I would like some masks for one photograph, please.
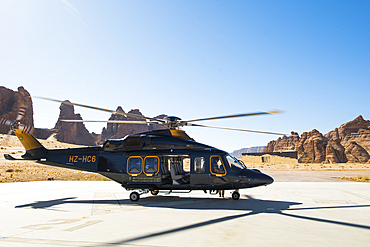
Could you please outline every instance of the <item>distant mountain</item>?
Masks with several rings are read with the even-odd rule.
[[[265,147],[266,146],[255,146],[257,147],[244,148],[237,150],[234,151],[230,154],[236,158],[241,159],[242,157],[242,153],[258,153],[263,151]]]

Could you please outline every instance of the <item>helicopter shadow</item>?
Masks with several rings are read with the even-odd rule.
[[[193,229],[234,220],[259,214],[274,214],[306,220],[325,223],[370,230],[370,226],[320,218],[315,217],[303,216],[285,212],[285,211],[304,210],[331,209],[356,208],[369,208],[370,205],[359,205],[337,206],[315,207],[298,208],[300,207],[291,208],[291,206],[303,205],[299,202],[279,201],[256,199],[250,196],[245,196],[246,199],[242,198],[237,201],[230,199],[209,198],[195,199],[195,203],[186,203],[186,200],[192,200],[188,198],[181,198],[177,197],[175,201],[185,202],[181,204],[174,204],[165,198],[157,197],[148,198],[148,201],[155,203],[144,203],[146,202],[135,203],[138,205],[150,207],[163,207],[177,209],[219,210],[231,210],[250,211],[245,213],[221,217],[180,227],[145,235],[124,239],[123,240],[109,243],[116,245],[133,243],[135,241],[158,237]],[[121,203],[125,203],[124,199]]]
[[[15,206],[15,208],[49,209],[53,207],[61,205],[74,204],[108,205],[119,205],[124,209],[125,206],[139,206],[149,208],[161,208],[182,209],[205,210],[232,210],[251,211],[254,213],[267,213],[278,212],[289,209],[291,206],[303,204],[298,202],[278,201],[256,199],[250,196],[236,200],[221,198],[204,198],[184,197],[168,195],[164,196],[158,195],[159,196],[146,197],[142,198],[137,202],[133,202],[128,199],[104,199],[82,200],[77,200],[77,197],[70,197],[44,201],[38,201],[27,204]]]
[[[143,197],[139,202],[133,202],[128,199],[114,200],[76,200],[76,197],[60,198],[60,199],[45,201],[38,201],[33,203],[15,206],[15,208],[24,208],[29,207],[33,209],[47,209],[58,205],[75,204],[108,205],[116,205],[122,207],[123,212],[125,206],[140,206],[146,208],[164,208],[190,210],[235,210],[243,213],[237,214],[217,218],[159,232],[127,239],[109,244],[124,244],[139,240],[162,236],[174,233],[214,224],[225,222],[259,214],[273,214],[305,220],[356,228],[370,230],[370,226],[330,219],[298,215],[294,213],[299,211],[306,210],[347,209],[364,208],[370,208],[370,205],[349,205],[333,206],[311,207],[298,207],[303,203],[288,201],[280,201],[257,199],[250,196],[244,196],[237,200],[218,198],[197,198],[173,196],[155,196],[151,197]]]

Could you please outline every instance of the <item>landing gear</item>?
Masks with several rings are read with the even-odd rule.
[[[154,195],[158,195],[159,191],[160,190],[151,190],[151,194]]]
[[[232,194],[232,199],[234,200],[238,200],[240,197],[240,193],[238,191],[234,191]]]
[[[134,202],[138,201],[140,198],[140,194],[137,192],[132,192],[130,195],[130,200]]]
[[[140,189],[139,192],[133,191],[135,192],[131,192],[130,196],[130,200],[134,202],[138,201],[140,199],[140,195],[142,194],[146,194],[150,192],[149,189]],[[157,190],[153,190],[152,193],[154,196],[153,191],[157,191],[157,195],[159,191]]]

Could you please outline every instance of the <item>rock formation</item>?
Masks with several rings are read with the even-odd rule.
[[[280,137],[275,141],[270,141],[265,148],[263,152],[274,152],[289,151],[295,150],[295,147],[297,143],[299,140],[299,136],[297,132],[294,132],[292,131],[290,136],[286,136]]]
[[[347,161],[347,159],[345,155],[345,150],[343,146],[341,145],[340,140],[340,139],[334,137],[333,139],[329,140],[327,145],[326,148],[326,158],[325,163],[346,163]]]
[[[58,141],[63,142],[75,144],[88,145],[95,145],[96,142],[83,123],[76,123],[64,122],[60,120],[82,120],[81,114],[74,114],[74,107],[71,105],[62,103],[60,107],[60,114],[57,122],[54,128],[57,131],[56,138]]]
[[[366,150],[355,142],[356,141],[352,141],[346,148],[345,151],[345,155],[348,161],[348,162],[359,163],[365,163],[370,160],[370,156]]]
[[[310,132],[306,132],[302,133],[301,137],[296,145],[295,150],[301,153],[304,153],[309,154],[304,157],[305,158],[304,162],[311,162],[320,163],[324,161],[325,161],[326,150],[327,140],[320,132],[315,129]],[[303,162],[303,160],[300,161]]]
[[[27,105],[28,107],[24,116],[20,123],[25,124],[23,125],[33,126],[33,112],[32,101],[29,92],[22,87],[18,87],[18,91],[14,91],[10,89],[0,86],[0,116],[13,122],[16,118],[21,105]],[[0,133],[5,134],[9,132],[10,128],[7,126],[0,125]]]
[[[333,163],[358,162],[364,163],[369,161],[370,145],[370,121],[366,119],[365,121],[361,115],[351,121],[346,123],[324,135],[315,129],[310,132],[303,132],[300,137],[296,138],[288,137],[279,138],[275,141],[270,141],[263,152],[281,152],[291,150],[298,151],[300,157],[298,162]],[[293,144],[296,147],[292,148]]]
[[[262,152],[267,153],[275,152],[275,148],[276,144],[279,139],[277,141],[273,140],[271,141],[267,144]]]
[[[135,124],[127,123],[107,123],[107,127],[104,127],[98,143],[101,144],[107,139],[116,139],[125,137],[126,135],[144,132],[152,130],[161,129],[166,128],[156,124],[146,124],[145,121],[147,120],[133,117],[127,117],[123,115],[119,114],[112,114],[109,120],[137,121],[141,121],[145,124],[141,124],[133,123]],[[139,109],[134,109],[127,113],[132,114],[143,116]],[[116,111],[124,113],[124,111],[120,105],[116,110]],[[154,118],[163,119],[167,115],[160,115]]]

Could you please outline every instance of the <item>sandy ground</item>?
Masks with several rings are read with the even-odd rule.
[[[0,182],[19,182],[34,181],[57,180],[110,180],[98,174],[41,165],[35,163],[31,161],[9,161],[4,159],[4,154],[10,154],[15,157],[19,157],[25,153],[24,149],[19,140],[14,136],[0,135]],[[275,181],[288,182],[288,181],[297,182],[299,181],[304,182],[343,181],[337,177],[348,176],[346,177],[365,176],[370,177],[370,164],[298,164],[294,165],[284,164],[246,164],[247,167],[261,170],[263,172],[268,174],[273,177]],[[57,141],[52,137],[46,140],[38,140],[47,148],[58,148],[79,147],[77,145],[62,143]]]
[[[19,140],[14,136],[0,135],[0,182],[19,182],[34,181],[57,180],[110,180],[98,174],[74,170],[47,166],[37,164],[31,161],[9,161],[4,159],[4,154],[10,154],[13,156],[18,158],[25,153],[25,151]],[[47,148],[58,148],[79,147],[77,145],[62,143],[55,140],[56,139],[52,137],[47,140],[38,140]]]

